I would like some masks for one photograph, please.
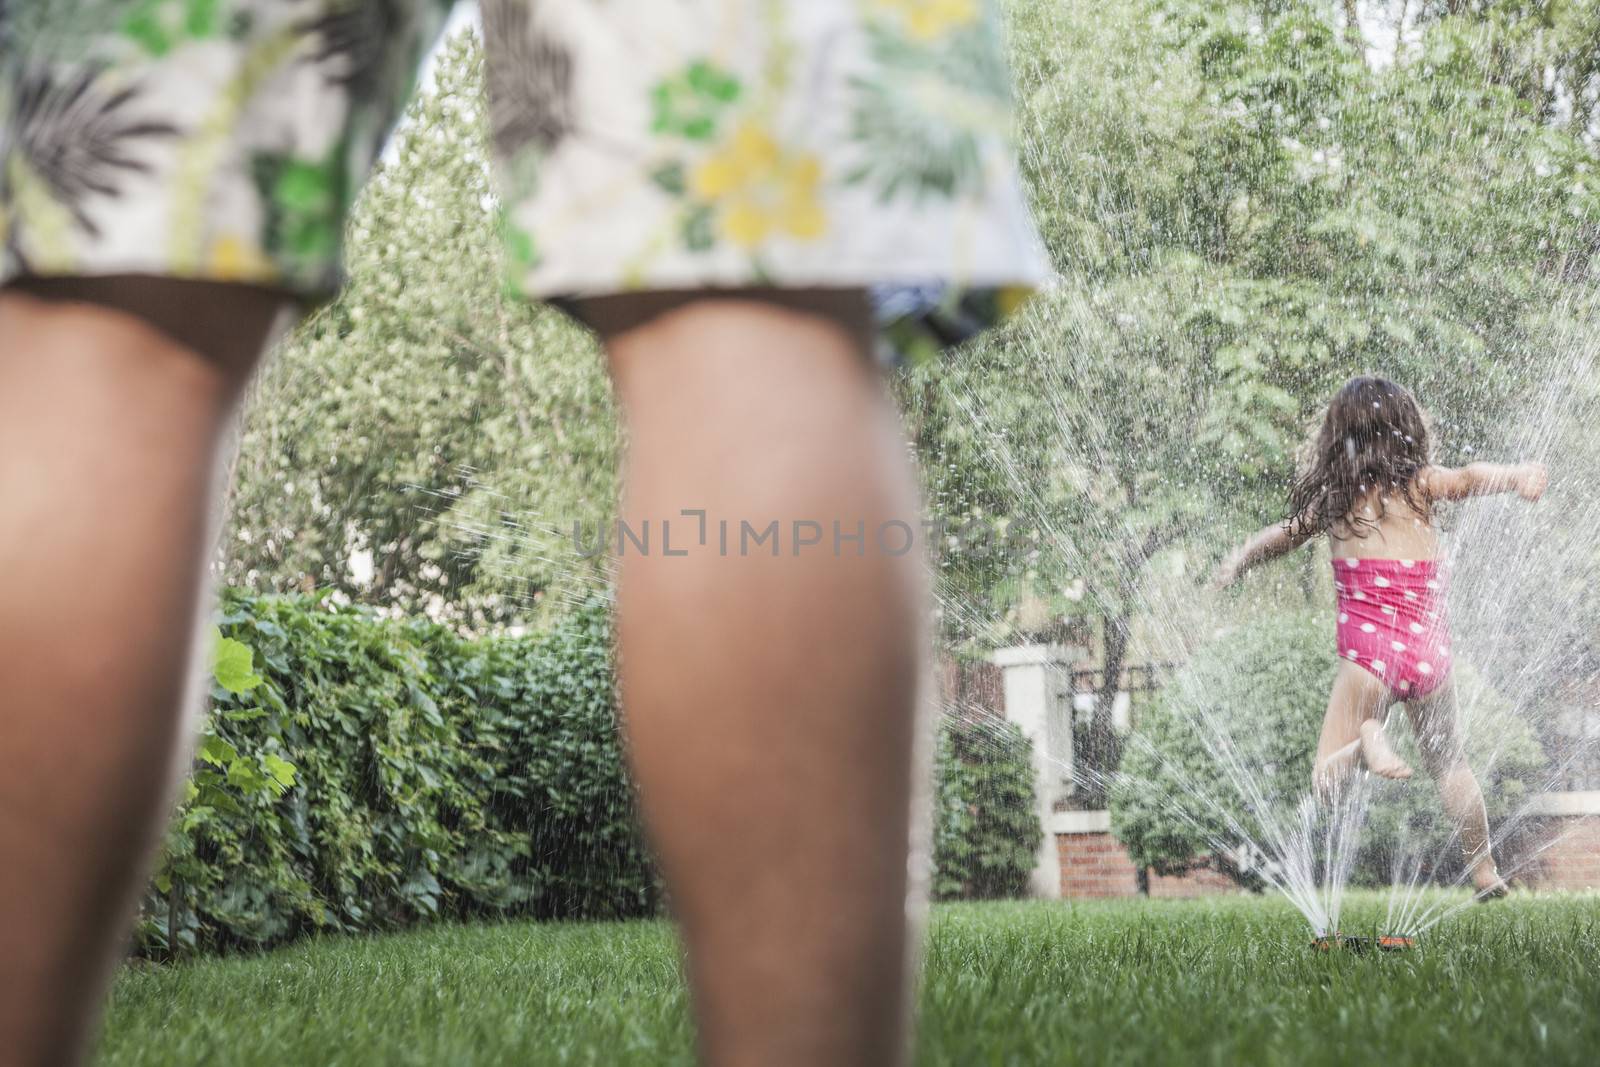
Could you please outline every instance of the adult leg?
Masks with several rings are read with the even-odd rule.
[[[1316,793],[1325,798],[1336,794],[1361,762],[1368,759],[1367,751],[1374,728],[1381,728],[1380,719],[1389,704],[1388,687],[1369,672],[1355,664],[1345,661],[1340,664],[1330,696],[1314,763],[1313,784]],[[1382,761],[1382,750],[1388,746],[1384,742],[1381,749],[1375,747],[1372,754],[1379,758],[1379,766],[1392,772],[1393,766]],[[1384,773],[1376,767],[1371,767],[1377,773]],[[1382,741],[1380,732],[1375,740]]]
[[[1438,784],[1443,806],[1457,827],[1463,855],[1475,888],[1488,897],[1504,895],[1506,887],[1497,870],[1490,845],[1490,831],[1481,788],[1466,759],[1459,735],[1459,715],[1453,678],[1425,697],[1408,702],[1406,706],[1425,768]]]
[[[282,302],[280,297],[253,290],[132,278],[24,283],[0,293],[0,692],[0,1066],[71,1064],[80,1055],[175,782],[189,665],[209,541],[210,491],[218,448],[237,398]]]
[[[671,518],[672,557],[658,540],[649,555],[624,551],[619,582],[620,666],[624,713],[645,813],[683,930],[703,1052],[712,1065],[890,1065],[902,1062],[908,939],[907,862],[914,722],[925,613],[921,558],[896,531],[885,550],[874,538],[887,522],[917,530],[918,502],[896,417],[871,362],[864,300],[855,292],[736,298],[609,298],[585,309],[605,335],[629,437],[622,515],[636,530]],[[758,534],[776,519],[782,544],[744,544],[742,522]],[[815,523],[823,543],[802,549],[794,544],[794,522]],[[697,521],[682,510],[705,509],[708,537],[699,544]],[[835,522],[847,537],[866,530],[865,541],[834,544]]]

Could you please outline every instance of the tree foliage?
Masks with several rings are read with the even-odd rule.
[[[349,281],[340,298],[311,316],[284,344],[251,392],[222,552],[225,579],[260,591],[330,586],[352,600],[479,625],[544,617],[544,604],[581,599],[595,584],[602,561],[582,559],[571,543],[574,522],[591,530],[611,514],[616,468],[616,423],[602,364],[590,335],[553,309],[530,305],[508,292],[487,150],[481,55],[474,35],[465,32],[448,43],[436,66],[436,86],[411,105],[395,142],[355,207],[347,236]],[[351,563],[370,554],[370,577]]]
[[[1114,766],[1118,748],[1109,720],[1116,675],[1149,608],[1146,585],[1152,566],[1201,567],[1235,531],[1279,518],[1298,444],[1336,386],[1353,373],[1380,372],[1412,386],[1433,414],[1445,463],[1479,453],[1528,402],[1546,367],[1570,355],[1570,337],[1595,323],[1591,269],[1600,214],[1587,132],[1553,116],[1503,67],[1521,53],[1494,45],[1513,5],[1465,5],[1454,15],[1431,10],[1414,26],[1415,50],[1400,64],[1374,65],[1341,29],[1338,6],[1294,0],[1257,4],[1178,0],[1135,0],[1098,6],[1093,14],[1044,0],[1011,3],[1026,180],[1057,278],[1015,321],[946,361],[915,368],[903,388],[934,508],[959,532],[939,545],[944,638],[960,646],[1059,635],[1074,623],[1095,633],[1108,676],[1097,703],[1094,763]]]
[[[987,899],[1025,896],[1041,831],[1035,806],[1035,779],[1030,742],[1015,725],[985,718],[976,720],[952,717],[941,721],[935,769],[937,788],[934,819],[934,896],[938,899]]]
[[[617,729],[608,605],[594,600],[536,636],[464,639],[436,622],[382,620],[366,609],[332,604],[326,595],[273,597],[232,594],[226,597],[211,705],[191,777],[142,909],[138,943],[144,952],[267,946],[310,933],[384,930],[444,918],[517,915],[551,918],[623,917],[651,913],[659,901],[656,878],[640,837]]]

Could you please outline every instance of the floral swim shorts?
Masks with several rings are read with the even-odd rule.
[[[1009,85],[998,18],[985,0],[482,0],[491,137],[511,283],[529,297],[566,299],[631,291],[758,287],[870,289],[898,346],[925,349],[976,332],[1042,279],[1046,268],[1021,195],[1012,152]],[[312,303],[337,291],[343,222],[450,10],[448,0],[0,0],[0,284],[20,276],[139,274],[242,282],[287,289]]]

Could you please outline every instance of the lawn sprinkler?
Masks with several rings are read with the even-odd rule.
[[[1373,937],[1346,935],[1336,932],[1315,937],[1310,944],[1315,951],[1327,952],[1341,949],[1359,954],[1374,948],[1382,952],[1399,952],[1416,948],[1416,939],[1410,936],[1396,935],[1384,935]]]

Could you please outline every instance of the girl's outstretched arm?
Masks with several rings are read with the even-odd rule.
[[[1222,561],[1214,575],[1212,584],[1217,588],[1227,588],[1247,570],[1257,565],[1290,553],[1311,538],[1313,529],[1307,524],[1286,521],[1268,526],[1259,531]]]
[[[1539,500],[1549,481],[1545,465],[1537,462],[1508,465],[1478,462],[1459,468],[1428,467],[1420,474],[1424,492],[1436,500],[1458,500],[1473,497],[1513,491],[1529,502]]]

